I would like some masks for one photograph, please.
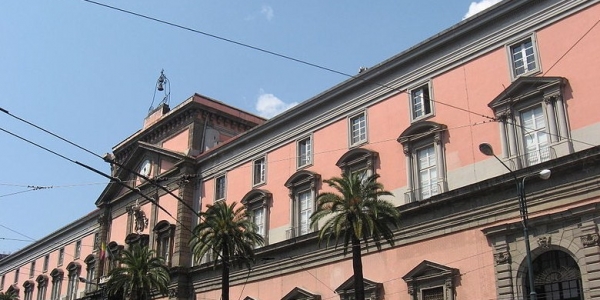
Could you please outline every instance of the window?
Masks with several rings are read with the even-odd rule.
[[[460,273],[458,269],[448,267],[425,260],[401,278],[408,284],[408,293],[412,295],[412,299],[421,300],[432,300],[455,299],[455,276],[458,279]]]
[[[513,44],[508,47],[508,54],[510,58],[511,72],[512,79],[516,79],[520,76],[529,75],[535,72],[539,71],[539,63],[535,35],[533,35],[523,40],[521,40]]]
[[[292,215],[291,226],[286,234],[288,238],[293,238],[313,232],[316,228],[310,227],[310,215],[313,213],[315,205],[315,197],[317,193],[317,184],[320,180],[320,175],[307,170],[303,170],[297,172],[286,181],[285,185],[290,191],[292,206]]]
[[[241,202],[245,207],[247,212],[256,226],[257,232],[263,237],[265,241],[265,245],[268,244],[268,207],[270,203],[272,198],[272,194],[266,190],[254,189],[249,192],[242,198]]]
[[[32,261],[30,267],[29,278],[33,278],[35,273],[36,262],[34,261]]]
[[[100,236],[99,232],[95,232],[94,235],[93,250],[94,252],[98,250],[100,246]]]
[[[308,136],[297,141],[297,167],[298,169],[309,165],[312,164],[312,137]]]
[[[225,175],[220,175],[215,178],[215,200],[220,200],[225,199],[226,191],[226,179]]]
[[[58,259],[58,266],[59,266],[63,265],[64,259],[64,248],[60,248],[59,250]]]
[[[108,258],[108,259],[105,260],[106,265],[105,266],[105,270],[106,274],[116,267],[118,266],[118,260],[124,247],[123,245],[119,245],[116,241],[112,241],[106,245],[106,254]]]
[[[39,275],[36,279],[37,284],[38,288],[37,296],[37,300],[45,300],[46,298],[46,294],[48,283],[48,277],[44,275]]]
[[[446,190],[445,172],[444,163],[444,145],[443,132],[448,128],[444,125],[428,121],[415,123],[405,130],[397,140],[403,145],[403,150],[406,156],[407,176],[407,191],[405,194],[405,203],[424,200],[441,193]]]
[[[431,93],[430,84],[426,83],[419,86],[410,90],[409,94],[410,102],[411,120],[415,121],[431,115],[433,114],[433,102],[431,97]]]
[[[84,261],[86,265],[86,273],[85,292],[89,292],[93,291],[93,284],[95,280],[95,275],[96,259],[94,255],[88,255]]]
[[[64,272],[58,269],[54,269],[50,274],[52,278],[52,283],[51,300],[59,300],[61,292],[61,288]]]
[[[5,278],[5,274],[3,274],[0,280],[0,290],[3,290],[4,288]]]
[[[552,250],[543,253],[533,261],[533,267],[534,275],[536,279],[534,283],[535,287],[535,292],[539,295],[546,295],[546,299],[566,300],[571,299],[582,299],[581,274],[578,264],[570,255],[565,252],[558,250]],[[531,288],[526,280],[523,293],[529,294]]]
[[[503,156],[512,168],[517,169],[537,164],[554,158],[572,153],[568,120],[562,96],[562,87],[567,84],[567,79],[560,77],[520,77],[498,96],[488,104],[494,111],[495,116],[499,121]]]
[[[14,281],[15,285],[17,282],[18,284],[19,278],[20,269],[18,267],[15,271]]]
[[[43,271],[44,273],[48,271],[49,259],[49,254],[47,254],[46,256],[45,254],[43,265]]]
[[[312,164],[312,137],[308,136],[297,141],[296,144],[297,153],[296,154],[297,159],[296,162],[296,167],[299,169],[307,166]]]
[[[164,220],[157,223],[153,230],[156,236],[156,252],[158,257],[162,257],[164,259],[167,266],[171,266],[173,242],[175,227],[176,226],[171,224],[167,221]]]
[[[78,263],[72,262],[67,266],[68,276],[67,296],[66,300],[74,300],[77,298],[77,294],[79,278],[80,273],[81,269],[81,265]]]
[[[266,157],[262,157],[253,161],[253,186],[254,186],[265,183],[266,181]]]
[[[367,141],[367,133],[366,126],[367,128],[366,118],[366,114],[367,113],[363,112],[359,114],[349,118],[349,133],[350,139],[349,143],[351,147],[361,144]]]
[[[78,259],[80,256],[81,252],[81,248],[82,244],[81,245],[81,240],[78,240],[75,245],[74,258],[74,259]]]
[[[374,174],[374,166],[378,157],[378,153],[377,152],[362,148],[356,148],[345,152],[336,163],[343,173],[359,173],[361,177],[370,176]]]
[[[363,279],[364,288],[365,296],[365,300],[375,300],[380,298],[382,292],[383,284],[372,281],[367,279]],[[355,300],[355,296],[354,281],[354,276],[352,276],[336,289],[335,293],[339,295],[341,300]]]
[[[33,281],[29,280],[28,280],[23,284],[24,292],[24,300],[32,300],[34,287],[35,285]]]

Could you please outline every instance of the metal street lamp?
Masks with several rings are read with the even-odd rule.
[[[513,177],[517,186],[517,190],[523,229],[523,236],[525,241],[526,251],[526,257],[528,268],[528,277],[530,289],[530,300],[537,300],[537,296],[535,289],[533,275],[533,270],[529,238],[528,229],[528,214],[525,189],[525,180],[529,175],[524,176],[520,181],[514,172],[501,160],[494,154],[493,149],[489,143],[481,143],[479,146],[479,151],[485,155],[494,157],[508,170]],[[547,169],[544,169],[537,174],[541,179],[546,180],[551,176],[551,171]]]

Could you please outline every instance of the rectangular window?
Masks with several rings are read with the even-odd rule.
[[[4,288],[5,279],[5,275],[2,275],[1,279],[0,280],[0,290],[3,290]]]
[[[37,300],[45,300],[46,298],[47,283],[43,283],[45,284],[38,285],[38,287]]]
[[[300,168],[311,164],[312,162],[312,144],[311,137],[307,137],[302,139],[297,142],[297,168]]]
[[[298,208],[299,213],[298,218],[298,231],[299,235],[309,234],[312,231],[310,227],[310,217],[313,212],[313,208],[312,193],[309,189],[298,193],[298,204],[299,210]]]
[[[158,256],[163,258],[165,260],[165,264],[168,265],[170,264],[171,237],[170,234],[166,233],[162,233],[158,238],[157,252]]]
[[[222,175],[215,178],[215,200],[220,200],[225,199],[226,187],[226,179],[225,175]]]
[[[535,38],[533,36],[518,42],[514,44],[509,47],[509,51],[512,74],[513,79],[516,79],[517,77],[530,74],[539,70],[539,66],[538,57],[537,53],[536,48]]]
[[[20,268],[19,270],[18,268],[15,270],[14,283],[18,283],[19,279]]]
[[[431,101],[429,84],[425,84],[411,90],[410,93],[411,113],[412,121],[417,120],[427,116],[431,115],[433,111],[432,108],[432,101]]]
[[[253,161],[253,185],[256,185],[261,184],[266,182],[266,160],[265,156],[260,158]]]
[[[549,150],[549,137],[547,132],[545,116],[541,104],[533,108],[521,111],[520,115],[523,144],[527,166],[530,166],[550,159]]]
[[[443,287],[436,287],[434,288],[426,289],[422,289],[421,292],[422,296],[422,300],[444,300],[444,292]]]
[[[366,115],[364,112],[349,119],[350,142],[350,146],[354,146],[367,141],[367,137],[366,122]]]
[[[259,208],[253,210],[253,221],[254,223],[257,227],[257,233],[258,233],[264,238],[266,238],[265,214],[265,210],[264,206]]]
[[[49,255],[47,255],[44,257],[43,268],[43,272],[47,272],[48,271],[49,261]]]
[[[35,274],[35,271],[36,263],[37,262],[33,261],[31,263],[29,275],[29,278],[33,278]]]
[[[51,300],[59,300],[60,295],[61,291],[62,280],[61,280],[58,278],[53,278],[52,285]]]
[[[430,197],[439,193],[439,189],[437,185],[437,159],[434,146],[433,145],[417,150],[417,162],[419,186],[420,200],[426,199]]]
[[[62,266],[64,261],[64,248],[60,248],[59,250],[58,259],[58,266]]]
[[[81,251],[81,240],[78,240],[75,245],[74,258],[74,259],[78,259],[80,257]]]

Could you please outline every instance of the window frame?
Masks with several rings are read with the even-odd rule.
[[[161,257],[165,260],[165,263],[169,268],[172,264],[174,243],[175,225],[170,223],[166,220],[162,220],[156,224],[153,230],[155,234],[156,256]]]
[[[428,80],[417,84],[407,90],[408,97],[409,111],[411,123],[429,118],[435,116],[435,107],[433,99],[433,89],[432,80]],[[426,90],[428,94],[427,100],[429,104],[429,111],[427,114],[425,111],[426,102],[424,97],[423,98],[424,100],[421,101],[423,106],[423,114],[419,116],[415,116],[415,106],[413,102],[414,96],[414,92],[420,90]]]
[[[493,100],[488,105],[493,111],[495,116],[498,120],[502,150],[502,157],[513,170],[520,169],[526,167],[561,156],[567,155],[573,152],[570,129],[566,106],[563,99],[563,88],[568,82],[566,78],[560,77],[533,77],[523,76],[516,80]],[[528,153],[525,146],[524,133],[524,126],[521,113],[540,106],[543,114],[545,129],[548,140],[544,150],[537,152],[546,156],[536,163],[531,164],[527,159]]]
[[[368,119],[366,110],[363,110],[355,114],[348,116],[347,120],[348,126],[348,144],[350,148],[359,146],[368,142]],[[353,129],[353,120],[361,117],[364,118],[364,138],[360,139],[360,127],[359,130],[358,139],[354,142]]]
[[[269,235],[269,207],[272,202],[272,195],[269,191],[258,189],[253,189],[247,193],[242,199],[241,202],[244,206],[248,215],[251,217],[251,221],[255,223],[255,211],[261,210],[263,215],[262,222],[263,220],[263,232],[258,232],[263,238],[265,242],[264,246],[268,245]]]
[[[286,181],[285,185],[289,190],[290,199],[291,203],[290,208],[290,228],[286,232],[286,239],[296,238],[314,232],[318,229],[318,225],[310,226],[310,218],[307,220],[309,228],[307,233],[303,234],[300,234],[301,217],[299,193],[310,192],[310,196],[309,200],[311,201],[313,213],[316,208],[316,197],[318,194],[318,184],[320,181],[320,175],[316,173],[306,170],[302,170],[295,173]]]
[[[96,280],[95,272],[96,270],[96,264],[97,260],[96,257],[92,253],[85,258],[84,262],[86,265],[86,280],[84,290],[87,293],[92,292],[95,285],[94,281]]]
[[[407,191],[405,194],[405,203],[422,201],[447,191],[447,186],[444,145],[445,141],[443,132],[447,131],[447,126],[439,123],[428,121],[423,121],[412,125],[403,132],[397,140],[402,146],[406,159]],[[423,199],[423,192],[421,183],[419,162],[418,151],[428,147],[433,147],[436,155],[436,164],[437,180],[428,186],[437,185],[438,192]]]
[[[47,289],[48,283],[49,281],[47,276],[45,275],[38,275],[37,279],[36,277],[37,286],[38,292],[37,290],[37,295],[36,299],[39,300],[45,300],[46,298]]]
[[[260,186],[261,185],[266,184],[267,178],[267,155],[263,155],[261,156],[256,158],[252,160],[252,187]],[[257,168],[259,168],[259,170],[257,173]]]
[[[81,254],[82,241],[81,240],[77,240],[75,244],[74,259],[79,259]]]
[[[226,174],[222,174],[216,175],[214,181],[214,201],[221,201],[226,199],[227,189],[227,179]],[[220,183],[220,180],[222,180],[222,188],[219,187]]]
[[[48,254],[47,253],[44,257],[43,268],[43,273],[46,273],[48,271],[49,263],[49,259],[50,255]]]
[[[62,248],[59,248],[58,255],[57,266],[62,266],[64,263],[64,256],[65,252],[64,251],[64,247],[60,247]]]
[[[67,266],[68,276],[68,280],[67,289],[66,300],[75,300],[77,297],[78,288],[79,282],[79,278],[81,271],[81,265],[78,263],[72,262]]]
[[[313,136],[312,134],[304,136],[296,140],[296,166],[297,170],[308,167],[313,165],[313,159],[314,145]],[[302,155],[303,144],[305,148],[307,144],[308,146],[304,152],[309,154]],[[302,143],[308,141],[308,143]],[[307,159],[303,159],[304,156]]]
[[[62,281],[64,276],[64,272],[62,270],[58,269],[55,268],[50,274],[52,278],[52,286],[50,300],[59,300],[61,295],[61,291]]]
[[[449,267],[425,260],[418,265],[401,278],[407,283],[408,293],[411,295],[412,299],[423,300],[422,291],[441,287],[443,289],[444,299],[454,300],[455,298],[456,277],[458,277],[460,273],[458,269]]]
[[[540,54],[537,41],[537,36],[535,32],[533,32],[513,40],[505,45],[507,56],[511,82],[519,78],[519,77],[528,76],[534,75],[540,73],[542,69],[541,66]],[[533,55],[534,55],[533,61],[536,67],[530,70],[526,70],[522,73],[516,75],[515,63],[514,65],[513,49],[517,47],[521,46],[527,42],[529,39],[532,44]],[[527,66],[527,63],[524,63],[524,66]]]

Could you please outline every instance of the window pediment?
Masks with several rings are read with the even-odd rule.
[[[241,203],[245,206],[267,206],[269,201],[272,197],[272,195],[269,191],[260,189],[254,189],[250,191],[242,198]]]
[[[284,184],[287,188],[291,189],[298,186],[306,184],[308,184],[312,186],[316,186],[316,184],[320,179],[320,175],[316,173],[306,170],[300,170],[302,171],[298,171],[291,176],[290,177]]]
[[[61,269],[58,269],[56,268],[51,271],[50,276],[55,279],[61,279],[63,277],[64,273]]]
[[[42,286],[43,285],[47,285],[48,280],[48,276],[44,275],[38,275],[37,279],[36,277],[36,283],[37,281],[38,285]]]
[[[355,148],[344,153],[336,163],[339,168],[344,169],[361,163],[365,163],[368,165],[373,165],[374,160],[378,157],[378,152],[363,148]]]
[[[441,139],[441,132],[447,129],[446,125],[435,122],[429,121],[424,121],[422,122],[414,123],[402,132],[398,138],[397,141],[402,144],[413,142],[427,136],[433,135],[434,138]]]
[[[544,97],[554,95],[559,95],[562,87],[567,83],[567,79],[563,77],[547,77],[523,76],[516,80],[488,104],[489,108],[496,109],[502,107],[511,105],[522,100],[537,96],[542,96]]]
[[[442,279],[451,278],[458,273],[458,269],[452,268],[432,262],[425,260],[410,271],[404,276],[402,278],[405,282],[409,283],[419,281],[424,281]]]
[[[299,299],[316,300],[320,300],[322,296],[315,294],[311,293],[305,290],[298,287],[295,287],[295,288],[282,298],[281,300],[290,300]]]
[[[69,275],[77,273],[79,273],[81,269],[81,265],[79,263],[75,262],[72,262],[68,264],[66,268],[69,274]]]
[[[34,286],[34,281],[32,280],[28,280],[23,283],[23,287],[27,292],[27,290],[31,290],[33,289],[35,285]]]
[[[363,278],[364,288],[366,294],[370,294],[376,299],[379,292],[382,288],[384,284],[376,282]],[[354,294],[354,276],[352,276],[339,286],[335,291],[335,293],[343,296],[349,294]]]
[[[175,225],[170,224],[168,221],[164,220],[162,220],[155,225],[153,229],[154,232],[160,234],[165,233],[175,228]]]

